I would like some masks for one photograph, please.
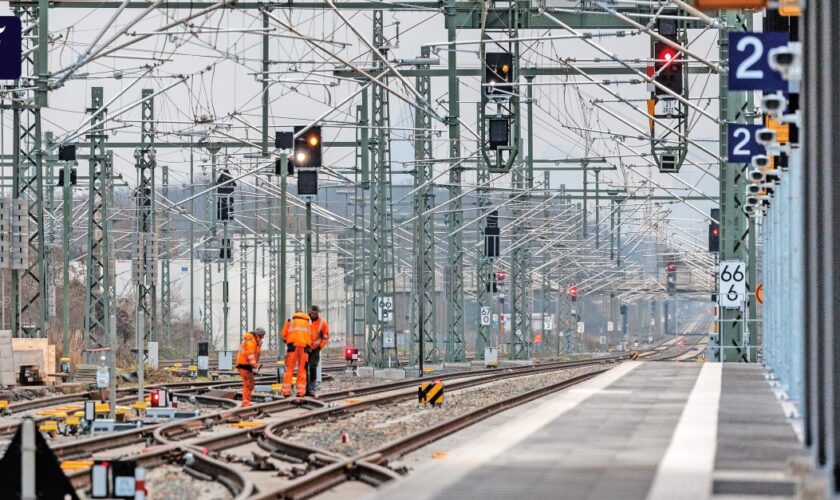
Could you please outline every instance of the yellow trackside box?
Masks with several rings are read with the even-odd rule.
[[[444,402],[444,386],[442,382],[437,381],[433,383],[423,383],[418,389],[418,401],[423,404],[440,405]]]

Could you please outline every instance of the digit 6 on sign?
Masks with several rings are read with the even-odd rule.
[[[721,273],[721,279],[724,281],[731,281],[732,277],[732,273],[729,272],[729,266],[725,266],[722,272]]]
[[[740,297],[735,289],[735,285],[731,285],[729,290],[727,293],[727,299],[731,301],[735,301]]]

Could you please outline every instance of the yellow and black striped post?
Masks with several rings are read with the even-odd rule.
[[[444,402],[444,387],[442,382],[437,381],[433,383],[423,383],[418,389],[418,402],[423,404],[440,405]]]

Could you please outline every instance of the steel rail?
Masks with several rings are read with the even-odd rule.
[[[605,370],[582,375],[537,389],[491,404],[385,444],[324,468],[319,469],[280,488],[253,496],[252,498],[261,500],[278,498],[287,499],[300,499],[309,498],[351,479],[358,479],[360,466],[369,470],[370,466],[380,467],[390,459],[399,457],[496,414],[555,392],[575,385],[605,372]]]

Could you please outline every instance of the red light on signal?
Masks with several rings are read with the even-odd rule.
[[[719,236],[719,233],[720,231],[718,227],[714,227],[712,230],[713,237],[714,236]]]
[[[578,290],[576,286],[573,286],[568,289],[568,295],[571,297],[577,297],[578,295]]]
[[[676,265],[673,263],[668,263],[666,267],[666,271],[668,272],[672,272],[676,271]]]
[[[157,390],[151,393],[150,401],[151,399],[151,406],[154,407],[159,407],[160,405],[160,394]]]
[[[666,47],[668,48],[663,49],[660,53],[659,59],[669,62],[674,59],[676,55],[676,51],[672,48],[670,47]]]
[[[504,272],[497,272],[496,275],[498,281],[504,281],[506,278],[506,273]]]
[[[345,361],[353,361],[357,356],[358,350],[355,348],[351,347],[347,347],[346,349],[345,347]]]

